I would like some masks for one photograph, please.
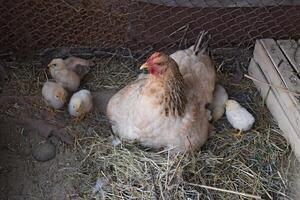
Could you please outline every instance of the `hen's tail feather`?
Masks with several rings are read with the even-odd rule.
[[[209,45],[209,42],[211,38],[211,35],[206,31],[201,31],[198,36],[198,37],[194,46],[194,51],[195,55],[198,55],[199,53],[203,54],[207,54],[210,55],[209,48],[208,49]]]

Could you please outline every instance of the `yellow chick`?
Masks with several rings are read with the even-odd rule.
[[[42,90],[42,95],[47,105],[55,109],[59,109],[63,107],[66,101],[68,93],[67,92],[62,86],[54,82],[53,82],[48,81],[44,83]]]
[[[93,105],[91,92],[87,90],[83,89],[73,94],[73,95],[70,100],[68,108],[69,112],[69,114],[75,117],[76,121],[79,121],[84,118],[85,115],[91,110]]]
[[[216,85],[214,92],[213,101],[211,105],[212,109],[212,117],[213,121],[216,121],[222,117],[225,111],[225,103],[228,99],[228,95],[224,87],[218,84],[219,85]]]
[[[77,73],[81,80],[90,70],[90,66],[94,65],[93,64],[91,61],[80,58],[74,57],[70,57],[64,60],[63,60],[68,69],[73,71]]]
[[[238,134],[234,134],[237,136],[240,136],[242,132],[242,131],[246,131],[251,129],[255,121],[255,118],[244,108],[236,101],[234,100],[227,100],[225,104],[226,112],[226,116],[228,120],[230,123],[234,128],[239,130]]]
[[[91,61],[80,58],[74,57],[70,57],[65,59],[64,60],[60,58],[52,59],[54,60],[50,61],[56,63],[60,65],[65,65],[65,66],[67,69],[72,71],[76,73],[80,78],[81,80],[90,70],[90,66],[94,65],[93,64]]]
[[[56,82],[66,89],[70,91],[76,91],[78,88],[80,84],[80,78],[74,71],[67,69],[67,68],[63,60],[61,59],[53,59],[48,65],[51,76],[55,79]]]

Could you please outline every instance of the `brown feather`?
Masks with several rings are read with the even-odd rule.
[[[165,99],[164,103],[165,109],[165,114],[167,117],[169,113],[174,116],[181,116],[184,114],[187,101],[184,90],[185,86],[184,80],[179,70],[179,68],[177,64],[173,59],[169,58],[168,59],[168,68],[164,76],[164,81]]]

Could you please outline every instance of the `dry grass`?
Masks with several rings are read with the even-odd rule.
[[[219,65],[223,62],[219,70],[219,80],[229,92],[230,97],[238,100],[256,116],[256,123],[253,129],[243,134],[240,139],[233,136],[234,131],[224,118],[216,123],[216,133],[206,144],[201,151],[193,154],[184,154],[170,155],[168,151],[154,152],[141,147],[134,143],[126,143],[116,147],[111,144],[111,132],[105,116],[95,113],[82,123],[71,128],[82,134],[73,147],[73,151],[77,153],[80,167],[78,173],[74,174],[74,179],[80,179],[82,182],[78,198],[87,199],[139,199],[251,199],[283,199],[287,194],[289,166],[291,151],[286,141],[280,134],[281,132],[272,118],[251,81],[243,79],[240,84],[233,84],[232,79],[237,67],[242,67],[242,71],[246,69],[251,53],[247,51],[237,50],[216,50],[214,53],[216,60]],[[135,78],[138,73],[137,60],[116,56],[104,59],[96,59],[97,66],[90,72],[83,86],[94,91],[103,88],[120,88]],[[29,95],[38,94],[41,87],[41,83],[46,79],[44,70],[40,67],[32,68],[24,65],[21,69],[12,69],[11,80],[7,85],[8,88],[16,88],[21,84],[20,95]],[[93,189],[97,180],[101,180],[105,184],[98,192],[92,195]]]

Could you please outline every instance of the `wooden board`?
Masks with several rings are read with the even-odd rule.
[[[300,72],[300,39],[299,41],[291,40],[278,40],[277,43],[283,52],[290,63],[291,65],[298,74],[299,76]]]
[[[292,91],[296,92],[300,91],[300,81],[297,76],[296,80],[298,85],[294,85],[289,78],[289,73],[294,71],[279,48],[274,40],[270,39],[264,39],[262,40],[257,40],[254,51],[254,59],[261,69],[268,83],[274,85],[273,90],[274,94],[277,98],[285,112],[288,120],[297,132],[298,137],[300,137],[300,104],[298,99],[292,94],[286,91],[278,88],[286,88]]]
[[[281,50],[277,44],[273,39],[263,39],[258,41],[264,48],[270,59],[273,64],[274,67],[277,71],[279,75],[284,83],[284,87],[286,87],[290,90],[294,92],[300,93],[300,80],[295,73],[294,69],[290,64]]]
[[[278,123],[279,128],[283,131],[283,135],[289,142],[294,151],[296,156],[300,161],[300,138],[297,132],[293,126],[292,125],[288,118],[288,113],[286,113],[278,98],[276,96],[273,88],[265,84],[257,83],[259,82],[254,82],[261,95],[265,100],[267,106],[274,118]],[[250,76],[254,77],[256,79],[262,81],[260,82],[268,83],[267,79],[266,78],[261,70],[259,65],[253,60],[255,59],[251,59],[248,70]]]

